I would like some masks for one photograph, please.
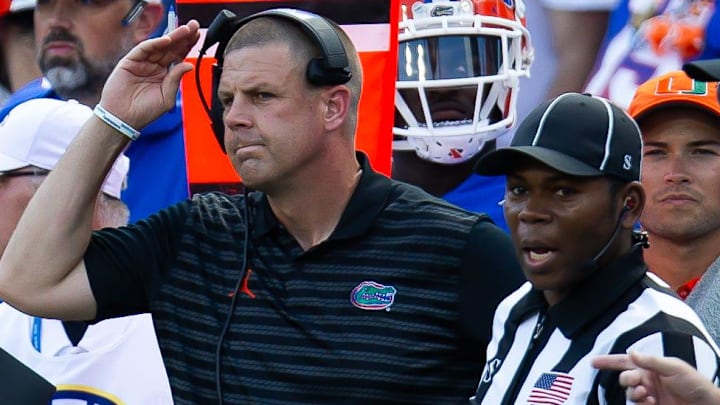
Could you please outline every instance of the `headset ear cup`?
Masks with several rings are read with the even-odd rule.
[[[306,73],[307,80],[312,84],[318,86],[343,84],[347,82],[351,79],[352,75],[348,66],[341,69],[334,69],[326,66],[326,60],[322,58],[314,58],[309,62]]]

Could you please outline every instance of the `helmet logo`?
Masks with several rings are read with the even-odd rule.
[[[454,10],[452,6],[443,5],[439,5],[435,7],[434,7],[431,12],[431,16],[434,17],[450,16],[454,15]]]

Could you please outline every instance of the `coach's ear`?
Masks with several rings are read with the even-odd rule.
[[[337,85],[328,88],[322,92],[321,98],[324,108],[324,113],[325,129],[328,131],[334,131],[341,127],[347,120],[350,104],[350,91],[348,87],[344,85]]]

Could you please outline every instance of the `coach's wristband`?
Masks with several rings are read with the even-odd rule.
[[[139,137],[141,133],[129,125],[113,114],[108,111],[99,104],[97,104],[93,110],[94,114],[104,122],[110,126],[123,134],[129,138],[134,141]]]

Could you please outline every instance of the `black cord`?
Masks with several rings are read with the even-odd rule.
[[[206,51],[205,49],[201,49],[201,50],[196,61],[194,72],[196,88],[198,92],[199,98],[203,107],[208,115],[210,115],[210,107],[204,93],[202,89],[200,77],[200,68],[201,62],[204,56]]]
[[[241,270],[241,274],[234,288],[229,310],[216,347],[216,388],[218,399],[218,405],[224,405],[222,387],[221,374],[223,342],[229,328],[240,291],[241,285],[245,276],[248,260],[249,245],[250,223],[249,200],[247,188],[243,186],[244,204],[243,210],[246,223],[243,247],[243,256]]]

